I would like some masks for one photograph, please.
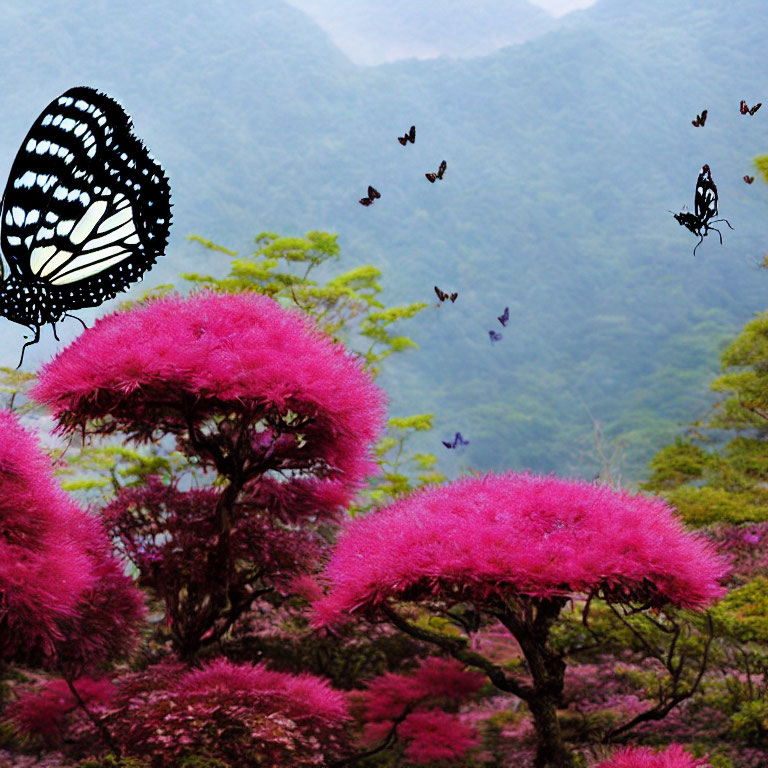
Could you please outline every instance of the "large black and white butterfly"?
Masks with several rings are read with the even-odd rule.
[[[685,227],[694,234],[700,238],[693,251],[694,255],[697,249],[710,229],[717,232],[722,245],[722,235],[718,229],[711,225],[722,220],[732,229],[730,223],[725,219],[714,219],[718,214],[718,195],[717,188],[712,178],[710,167],[706,163],[701,169],[697,181],[694,202],[694,212],[684,211],[673,215],[680,225]]]
[[[89,87],[75,87],[51,102],[32,125],[13,163],[0,207],[0,315],[32,329],[35,337],[22,348],[39,341],[41,326],[58,322],[72,310],[97,306],[138,281],[165,251],[171,222],[170,187],[164,172],[132,131],[132,121],[115,100]]]

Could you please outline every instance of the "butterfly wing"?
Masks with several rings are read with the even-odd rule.
[[[437,173],[425,173],[426,178],[431,182],[429,183],[434,183],[437,177]]]
[[[703,225],[718,214],[718,197],[717,188],[712,179],[711,171],[708,165],[704,165],[701,169],[697,180],[695,198],[695,217]]]
[[[741,100],[740,105],[740,113],[743,115],[748,114],[746,113],[750,110],[748,108],[745,100]]]
[[[452,292],[449,297],[452,303],[456,303],[455,302],[458,296],[458,292]]]
[[[368,197],[372,200],[377,199],[381,197],[381,195],[376,189],[369,185],[368,190]]]
[[[754,177],[753,177],[746,175],[744,177],[743,175],[743,180],[748,184],[752,184],[754,181]]]
[[[509,318],[509,307],[505,307],[505,309],[501,316],[496,317],[505,328]]]
[[[364,206],[369,206],[371,205],[373,201],[369,198],[363,198],[359,200],[360,204]]]
[[[403,137],[398,136],[397,139],[401,145],[405,146],[407,143],[408,139],[407,135]]]
[[[436,286],[434,286],[434,289],[437,296],[440,301],[441,302],[445,301],[446,297],[446,294]]]
[[[438,171],[437,178],[442,179],[445,172],[447,168],[447,163],[443,160],[440,165]]]
[[[762,105],[762,103],[756,103],[749,111],[749,115],[754,115],[759,109]]]
[[[416,126],[412,125],[408,134],[408,139],[412,142],[410,143],[415,143],[415,127]]]
[[[44,284],[65,294],[65,310],[98,305],[141,277],[164,251],[171,226],[170,187],[162,169],[132,131],[132,122],[121,106],[108,96],[88,87],[70,89],[48,105],[30,129],[13,163],[2,201],[0,243],[12,272],[23,280]]]
[[[449,449],[453,448],[453,446],[450,442],[442,441],[441,441],[444,446]]]
[[[469,441],[464,440],[460,432],[456,433],[455,441],[458,445],[462,446],[469,445]]]

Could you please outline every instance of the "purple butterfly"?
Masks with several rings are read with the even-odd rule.
[[[492,330],[489,330],[489,336],[492,344],[501,340],[503,335]]]
[[[452,442],[441,441],[446,448],[450,449],[454,449],[458,446],[462,446],[469,445],[469,441],[464,440],[460,432],[457,432]]]
[[[503,327],[507,327],[506,326],[509,320],[509,307],[505,307],[504,313],[497,318]]]

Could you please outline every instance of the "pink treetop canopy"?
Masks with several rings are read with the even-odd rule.
[[[464,479],[443,486],[419,491],[369,516],[351,521],[341,536],[324,575],[330,587],[327,596],[315,604],[317,624],[332,623],[346,613],[373,610],[387,598],[416,600],[430,595],[450,600],[485,600],[512,593],[545,598],[599,590],[607,599],[628,601],[639,600],[697,609],[725,592],[718,583],[728,569],[707,542],[687,532],[662,500],[638,496],[585,482],[523,474],[509,473]]]
[[[383,427],[384,395],[355,358],[315,328],[309,319],[297,312],[283,309],[273,299],[250,293],[231,295],[204,292],[188,297],[173,296],[102,318],[43,368],[32,396],[52,409],[62,432],[85,427],[88,420],[109,418],[96,430],[102,433],[121,430],[140,440],[148,440],[159,431],[179,434],[193,423],[198,428],[211,418],[234,414],[253,425],[249,448],[264,455],[295,454],[320,458],[333,477],[342,475],[347,485],[356,485],[372,467],[366,452]],[[208,436],[200,431],[200,443]]]

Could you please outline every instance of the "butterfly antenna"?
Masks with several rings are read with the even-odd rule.
[[[82,319],[76,316],[69,313],[65,313],[62,317],[68,317],[72,318],[76,320],[82,324],[84,329],[87,331],[88,327]]]
[[[33,329],[30,325],[30,330],[35,330],[35,335],[33,340],[27,342],[23,345],[19,362],[16,368],[17,371],[21,366],[23,362],[25,351],[27,347],[32,345],[38,343],[40,339],[40,327],[38,326]]]

